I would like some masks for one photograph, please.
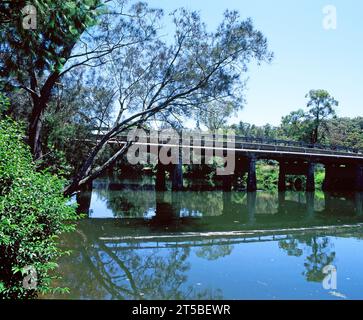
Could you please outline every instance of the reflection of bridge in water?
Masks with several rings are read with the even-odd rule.
[[[102,230],[93,230],[100,238],[136,239],[140,236],[143,241],[149,241],[145,236],[152,232],[156,235],[177,233],[177,237],[182,239],[181,233],[185,232],[189,236],[206,239],[211,236],[224,237],[234,236],[242,237],[252,230],[256,233],[266,229],[269,233],[277,234],[277,231],[287,229],[291,230],[331,225],[357,224],[363,222],[363,193],[343,194],[300,192],[281,192],[274,194],[259,192],[167,192],[141,191],[125,190],[121,191],[99,190],[95,189],[92,196],[96,197],[98,193],[107,204],[108,208],[112,210],[112,219],[96,219],[102,223]],[[79,211],[90,212],[90,218],[93,210],[89,211],[91,201],[90,192],[79,198],[81,206]]]
[[[253,230],[241,232],[222,232],[194,233],[170,235],[139,236],[105,237],[99,237],[99,240],[107,244],[112,244],[112,250],[136,250],[149,249],[203,247],[230,245],[234,245],[250,243],[257,243],[283,241],[293,240],[297,237],[321,236],[338,236],[341,234],[345,235],[350,232],[363,229],[363,223],[352,225],[338,225],[323,227],[293,228],[285,229],[259,230]]]

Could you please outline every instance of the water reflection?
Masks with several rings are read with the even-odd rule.
[[[62,237],[61,246],[73,249],[73,254],[60,260],[60,269],[64,279],[57,285],[70,287],[71,294],[61,298],[102,299],[198,299],[335,298],[322,288],[321,282],[324,277],[323,268],[330,264],[336,265],[339,275],[339,291],[351,298],[362,298],[363,278],[360,268],[363,264],[362,248],[362,194],[294,193],[194,192],[155,192],[147,186],[137,192],[131,185],[111,184],[101,180],[95,183],[92,191],[87,191],[78,196],[83,212],[88,211],[90,218],[80,222],[76,233]]]
[[[309,192],[257,192],[253,193],[212,191],[198,192],[156,192],[151,188],[145,187],[138,191],[128,183],[123,184],[107,183],[101,180],[96,182],[92,191],[86,191],[78,196],[79,211],[88,213],[90,218],[120,218],[120,224],[143,225],[155,230],[184,231],[189,231],[196,228],[208,231],[217,230],[228,230],[252,228],[271,228],[298,227],[318,225],[352,223],[361,222],[363,217],[363,193],[339,194],[317,192],[313,193]]]

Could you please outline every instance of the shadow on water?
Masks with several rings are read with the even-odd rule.
[[[337,296],[362,298],[363,277],[358,266],[363,264],[363,258],[354,255],[354,248],[362,248],[363,194],[344,194],[292,192],[276,193],[258,192],[254,193],[234,192],[156,192],[146,185],[137,190],[132,184],[98,179],[93,186],[93,190],[85,191],[77,197],[80,209],[90,217],[79,222],[77,232],[62,237],[61,246],[73,249],[73,254],[60,260],[60,268],[63,278],[57,285],[70,287],[71,294],[61,298],[102,299],[206,299],[337,298],[324,288],[321,283],[326,275],[323,271],[324,267],[331,264],[342,270],[346,270],[339,287],[344,293]],[[349,283],[348,278],[357,280]]]

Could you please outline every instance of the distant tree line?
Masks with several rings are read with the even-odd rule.
[[[306,96],[310,98],[305,109],[300,109],[282,117],[280,125],[274,126],[267,124],[262,126],[241,122],[231,126],[237,135],[286,140],[299,141],[314,144],[321,144],[335,146],[344,146],[363,150],[363,117],[357,117],[353,118],[336,116],[336,107],[338,103],[326,90],[313,90]]]

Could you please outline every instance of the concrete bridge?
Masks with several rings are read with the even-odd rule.
[[[247,173],[247,191],[253,192],[257,190],[256,169],[256,160],[276,160],[279,164],[279,172],[278,189],[282,191],[286,190],[286,175],[306,175],[306,191],[315,191],[314,174],[316,164],[322,164],[325,168],[325,180],[323,186],[324,191],[363,191],[363,152],[359,150],[340,146],[329,146],[317,144],[309,144],[301,142],[249,137],[233,136],[216,134],[198,133],[198,141],[190,134],[192,138],[186,141],[180,137],[179,143],[171,143],[167,135],[160,133],[156,139],[149,136],[141,142],[136,139],[134,145],[143,146],[142,150],[149,155],[158,153],[161,148],[166,146],[178,148],[180,156],[185,153],[190,156],[193,152],[198,152],[203,161],[208,153],[218,151],[222,156],[231,151],[235,158],[235,170],[230,174],[223,176],[223,189],[228,192],[233,186],[234,177],[240,177]],[[160,161],[157,165],[156,190],[161,191],[166,190],[166,172],[169,171],[172,182],[172,189],[176,191],[183,189],[183,174],[182,169],[183,165],[180,160],[178,164],[163,165]],[[125,133],[109,141],[111,145],[123,146],[129,139]],[[100,139],[103,135],[95,135],[96,139]]]

